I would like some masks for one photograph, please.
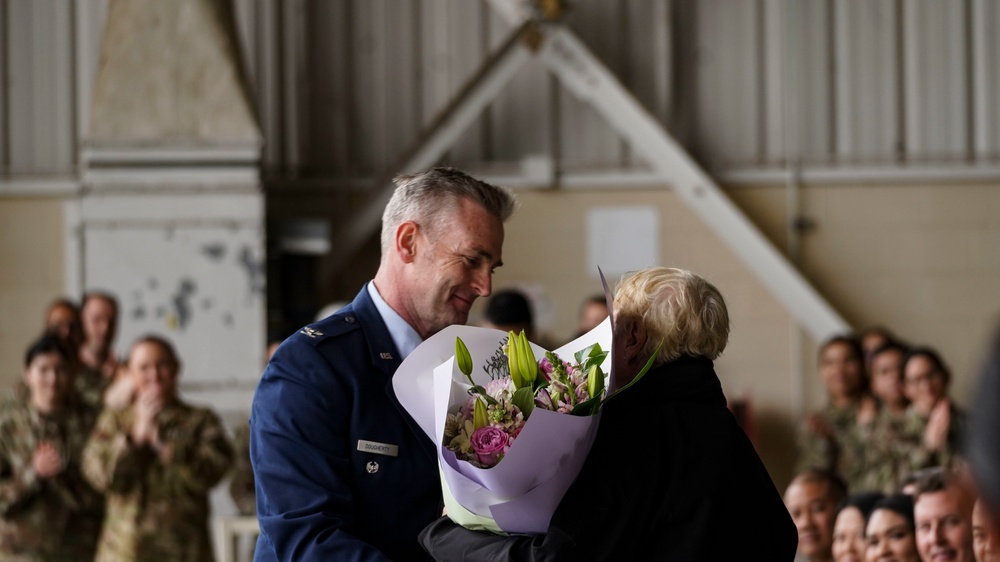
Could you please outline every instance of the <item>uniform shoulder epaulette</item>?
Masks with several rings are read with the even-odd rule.
[[[360,328],[356,315],[353,312],[349,313],[338,313],[302,328],[297,332],[296,336],[307,341],[311,341],[315,345],[324,340],[351,332]]]

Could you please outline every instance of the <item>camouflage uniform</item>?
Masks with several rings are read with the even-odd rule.
[[[903,438],[906,415],[895,414],[883,407],[879,411],[875,420],[869,424],[858,424],[846,437],[846,446],[852,450],[858,463],[849,473],[849,488],[852,492],[877,491],[889,494],[898,492],[901,482],[910,471],[901,458],[900,449]]]
[[[904,468],[910,473],[932,466],[940,466],[953,467],[958,461],[964,446],[964,441],[968,426],[968,416],[952,402],[950,406],[950,423],[946,443],[943,449],[938,451],[930,451],[923,445],[924,433],[928,419],[920,415],[911,404],[907,411],[901,432],[901,437],[896,448],[899,457]]]
[[[176,399],[157,415],[160,440],[173,451],[168,462],[163,462],[150,447],[132,445],[129,434],[135,419],[134,405],[121,410],[104,410],[84,451],[84,474],[95,487],[107,492],[107,519],[100,538],[96,562],[148,561],[153,562],[211,562],[214,558],[208,531],[209,493],[227,472],[233,460],[233,451],[218,417],[210,410],[192,407]]]
[[[250,460],[249,441],[249,425],[245,423],[234,429],[233,443],[235,452],[235,461],[229,487],[230,494],[241,515],[256,515],[256,508],[255,481]]]
[[[817,413],[833,431],[832,437],[818,436],[809,431],[808,427],[803,423],[798,435],[798,456],[795,468],[796,473],[811,468],[834,471],[846,480],[848,469],[856,462],[854,449],[844,446],[848,442],[847,435],[853,431],[856,425],[856,415],[857,403],[853,402],[847,406],[839,407],[829,404]]]
[[[97,409],[103,408],[103,397],[105,392],[112,382],[112,377],[105,376],[101,371],[82,365],[81,365],[74,378],[74,386],[77,393],[81,397],[85,404]]]
[[[75,403],[52,415],[42,415],[27,402],[8,403],[0,417],[0,560],[57,561],[92,561],[103,518],[103,497],[83,479],[80,466],[81,457],[95,413],[81,404]],[[38,478],[32,465],[32,455],[41,441],[50,441],[59,452],[65,467],[59,474],[47,479]]]

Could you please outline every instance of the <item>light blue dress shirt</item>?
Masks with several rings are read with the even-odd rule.
[[[386,303],[379,293],[372,280],[367,285],[368,292],[385,324],[401,358],[405,359],[423,340],[418,333],[395,311]]]

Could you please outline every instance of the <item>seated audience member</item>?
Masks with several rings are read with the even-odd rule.
[[[832,542],[835,510],[839,503],[845,499],[847,490],[843,480],[833,472],[816,469],[806,469],[796,475],[786,489],[784,496],[784,501],[798,532],[798,553],[806,560],[813,562],[832,562]]]
[[[942,467],[929,472],[918,482],[914,498],[914,514],[917,548],[922,560],[928,562],[943,560],[961,562],[974,562],[972,535],[972,517],[973,499],[966,488],[959,480],[955,473]]]
[[[982,500],[978,499],[975,504],[972,517],[972,523],[973,545],[976,562],[1000,562],[1000,528],[986,508]]]
[[[849,496],[840,503],[835,515],[832,539],[832,554],[834,562],[863,562],[866,547],[865,528],[868,517],[875,503],[885,496],[880,492],[862,492]]]
[[[861,454],[854,446],[850,436],[856,430],[857,414],[867,390],[867,381],[861,349],[856,339],[845,336],[836,336],[826,341],[819,350],[819,370],[826,389],[827,403],[820,411],[809,414],[799,432],[798,439],[799,456],[796,465],[796,473],[812,467],[835,472],[846,481],[849,490],[859,490],[865,489],[857,485],[862,473]]]
[[[134,378],[136,397],[132,404],[121,410],[104,409],[84,452],[84,474],[92,485],[107,494],[107,516],[98,547],[97,561],[127,562],[153,560],[160,562],[202,562],[214,559],[208,530],[209,492],[223,477],[233,461],[233,452],[219,418],[208,409],[192,407],[178,399],[176,385],[180,363],[171,344],[158,336],[144,336],[132,345],[126,366],[129,376]]]
[[[875,504],[869,517],[866,529],[867,543],[865,561],[870,562],[886,561],[901,562],[920,562],[915,539],[915,532],[913,498],[905,494],[894,494],[881,499]]]
[[[920,347],[910,350],[904,363],[905,391],[911,402],[903,431],[903,441],[908,447],[904,459],[910,471],[932,466],[952,466],[956,456],[961,454],[968,425],[967,416],[949,397],[948,390],[951,378],[950,372],[935,350],[927,347]]]
[[[654,367],[637,382],[605,403],[596,439],[580,473],[560,503],[544,536],[501,536],[467,530],[443,517],[423,530],[420,542],[437,560],[640,560],[649,558],[692,561],[743,560],[792,561],[795,550],[795,528],[766,469],[729,410],[712,362],[722,353],[728,340],[729,320],[723,297],[708,281],[688,271],[657,267],[627,274],[616,287],[613,366],[619,388],[632,379],[656,351]],[[627,477],[612,477],[626,465]],[[656,446],[650,446],[650,435],[656,435]]]
[[[578,315],[578,324],[573,339],[581,336],[587,333],[602,323],[608,317],[609,313],[607,305],[607,300],[604,294],[595,294],[585,299],[581,304]]]
[[[27,392],[25,401],[10,403],[0,415],[0,560],[75,561],[92,560],[103,516],[103,501],[99,494],[85,482],[80,471],[80,458],[92,424],[93,413],[75,398],[73,390],[72,351],[63,339],[48,333],[30,345],[25,358],[24,381]]]
[[[906,425],[908,401],[903,392],[903,377],[902,366],[908,350],[900,344],[890,341],[873,352],[871,356],[872,369],[870,383],[872,397],[865,397],[859,410],[855,430],[848,438],[854,441],[846,447],[858,452],[858,465],[855,471],[857,477],[852,479],[852,489],[865,490],[879,490],[885,493],[897,492],[902,478],[910,472],[908,464],[900,460],[899,447]]]
[[[533,310],[530,302],[526,295],[517,289],[505,289],[494,292],[487,301],[482,324],[484,327],[496,329],[508,332],[512,331],[517,335],[523,330],[529,341],[536,342]]]

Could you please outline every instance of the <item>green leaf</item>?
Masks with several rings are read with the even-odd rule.
[[[473,369],[473,365],[471,355],[467,347],[461,338],[456,337],[456,361],[461,372],[469,378],[471,383],[471,374]]]
[[[600,397],[604,389],[604,374],[598,365],[591,365],[588,375],[588,393],[591,398]]]
[[[601,397],[594,397],[580,403],[570,411],[571,415],[582,416],[593,415],[597,410],[601,403]]]
[[[475,429],[479,429],[488,425],[488,414],[486,402],[485,402],[480,395],[475,401],[473,425]]]
[[[507,350],[509,367],[512,381],[517,390],[525,385],[525,380],[521,369],[519,355],[519,344],[518,339],[514,332],[510,330],[508,338]]]
[[[487,404],[492,405],[496,405],[500,403],[497,400],[491,396],[486,392],[485,388],[479,385],[473,385],[470,390],[470,394],[478,395],[478,398],[486,400]]]
[[[534,408],[534,392],[528,387],[524,387],[516,390],[512,397],[512,403],[520,409],[526,421]]]
[[[582,366],[586,361],[595,346],[599,348],[599,344],[596,343],[583,349],[578,351],[574,355],[575,360],[576,358],[576,363]]]
[[[538,374],[538,366],[534,356],[533,351],[524,331],[522,330],[519,336],[518,353],[520,361],[521,374],[524,380],[525,386],[533,386]]]

